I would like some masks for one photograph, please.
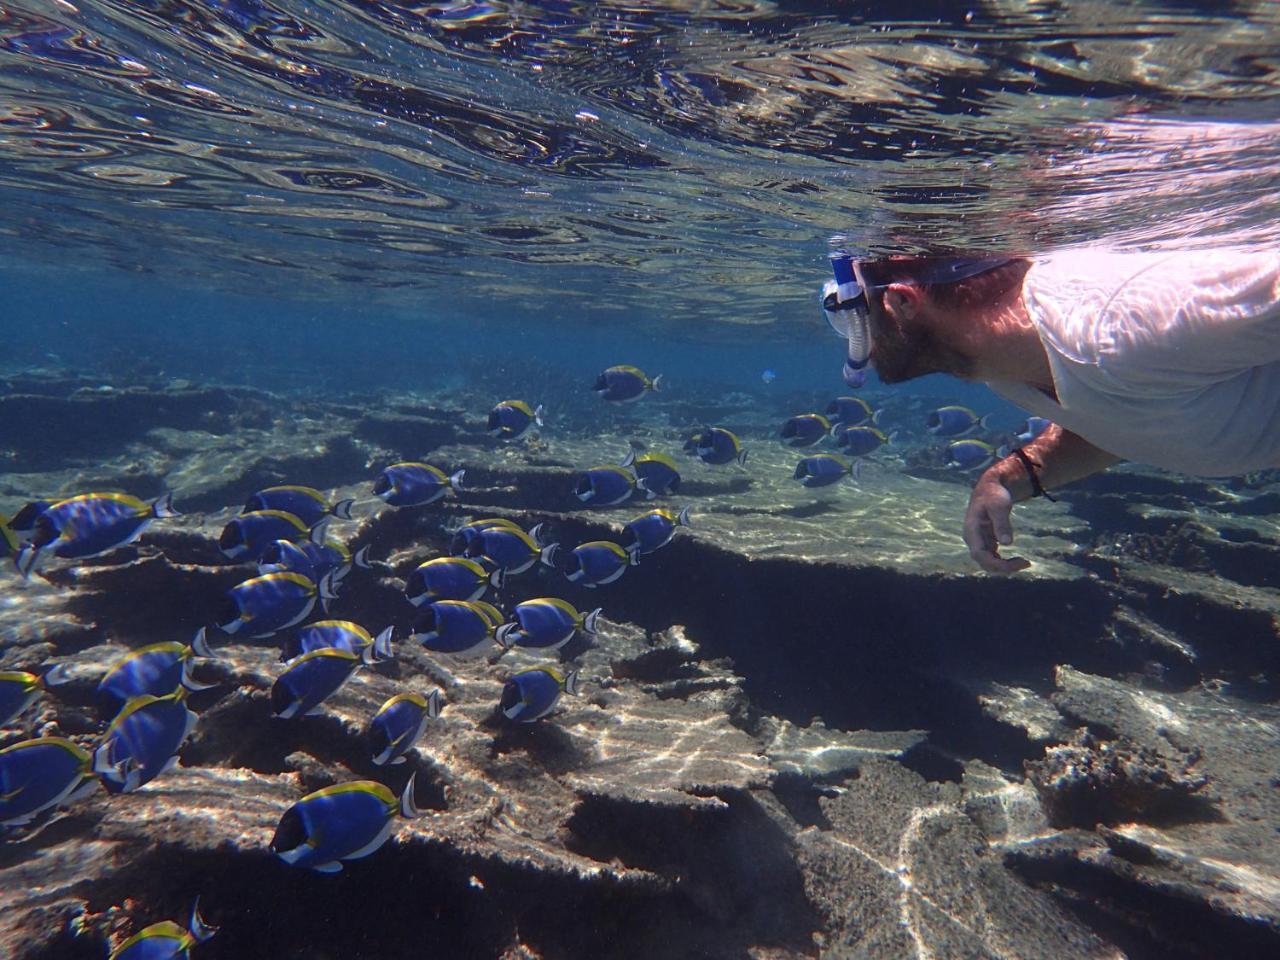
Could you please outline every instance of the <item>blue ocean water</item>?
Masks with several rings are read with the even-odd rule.
[[[106,725],[89,707],[99,675],[129,649],[190,637],[251,568],[219,553],[217,535],[255,489],[290,480],[360,502],[350,548],[371,548],[372,570],[355,565],[342,609],[395,625],[406,663],[365,669],[299,734],[268,714],[276,642],[217,639],[229,662],[200,668],[217,690],[192,693],[198,723],[178,765],[136,797],[98,797],[0,837],[0,870],[10,890],[43,890],[0,919],[0,958],[81,958],[164,916],[186,925],[193,896],[224,930],[191,956],[389,957],[772,956],[969,955],[950,935],[1042,931],[1048,955],[1209,956],[1275,947],[1277,851],[1270,825],[1275,754],[1257,745],[1274,728],[1278,486],[1275,472],[1211,483],[1129,464],[1014,513],[1033,571],[1007,582],[981,577],[961,542],[962,509],[976,472],[948,469],[925,417],[948,404],[987,418],[971,436],[1009,444],[1026,414],[981,385],[935,374],[888,388],[872,374],[861,394],[881,411],[885,443],[856,483],[801,489],[777,428],[844,395],[845,348],[818,306],[831,252],[1037,256],[1101,244],[1132,252],[1280,243],[1280,4],[764,1],[402,3],[389,0],[18,0],[0,5],[0,315],[0,511],[103,489],[196,504],[101,557],[60,559],[23,581],[3,558],[0,670],[73,669],[3,730],[0,750],[46,733],[93,748]],[[425,668],[399,584],[465,520],[491,512],[546,522],[566,556],[580,539],[618,535],[644,493],[610,513],[574,499],[576,472],[632,453],[677,453],[688,435],[714,423],[738,431],[752,458],[721,470],[683,458],[684,492],[661,507],[692,507],[695,527],[594,593],[552,563],[487,595],[503,609],[552,589],[606,613],[606,641],[570,645],[556,667],[583,670],[586,695],[525,733],[501,722],[498,697],[527,650]],[[333,876],[291,873],[270,854],[288,805],[341,779],[373,778],[400,793],[411,769],[442,822]],[[429,681],[445,691],[444,723],[428,729],[411,766],[372,767],[354,730],[386,696]],[[371,502],[373,478],[400,458],[441,467],[440,500],[401,512]],[[963,850],[996,850],[980,869],[960,855],[935,878],[909,855],[926,822],[965,807]],[[1112,741],[1139,759],[1060,804],[1031,767],[1061,753],[1073,771],[1110,762]],[[481,427],[492,403],[516,398],[544,406],[546,427],[528,443],[501,445]],[[591,387],[615,363],[662,375],[662,389],[631,405],[605,406]],[[824,835],[902,900],[845,866],[826,874],[796,851]],[[1022,864],[1016,896],[996,886],[973,916],[951,894]],[[1161,883],[1169,862],[1186,871],[1194,926]],[[1025,893],[1052,921],[988,921]],[[630,743],[613,741],[663,713],[677,718]],[[103,856],[97,841],[137,844],[139,858]],[[177,809],[193,836],[156,838]],[[918,919],[944,904],[943,936]]]

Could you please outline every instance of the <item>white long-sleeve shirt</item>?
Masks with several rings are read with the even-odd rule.
[[[991,382],[990,388],[1035,415],[1045,417],[1118,457],[1185,473],[1207,476],[1227,476],[1280,466],[1280,252],[1232,249],[1155,254],[1089,249],[1055,253],[1035,262],[1023,280],[1023,300],[1047,353],[1057,401],[1027,383]]]

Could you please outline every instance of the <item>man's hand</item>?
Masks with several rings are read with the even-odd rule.
[[[1014,500],[1010,490],[1000,481],[998,471],[989,470],[980,477],[972,491],[964,522],[964,539],[972,558],[988,573],[1011,574],[1030,567],[1030,562],[1022,557],[1000,557],[1000,546],[1009,546],[1013,540],[1011,513]]]

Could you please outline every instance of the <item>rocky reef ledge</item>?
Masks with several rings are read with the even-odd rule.
[[[1018,512],[1019,548],[1037,562],[1030,575],[1003,581],[971,573],[956,534],[966,488],[895,459],[878,462],[858,486],[818,495],[789,481],[792,454],[771,441],[764,423],[743,436],[753,447],[749,470],[687,469],[678,504],[692,507],[695,525],[611,586],[584,591],[548,568],[513,577],[502,601],[549,594],[604,611],[599,636],[560,651],[583,685],[542,722],[512,726],[495,710],[504,677],[550,658],[518,649],[462,662],[398,643],[394,661],[361,671],[313,717],[273,720],[267,693],[280,668],[278,642],[215,638],[219,659],[198,662],[197,678],[215,686],[190,698],[200,720],[175,769],[127,797],[98,793],[32,829],[0,838],[0,955],[20,960],[102,957],[105,942],[187,911],[196,894],[219,935],[195,949],[197,958],[622,957],[1260,957],[1280,954],[1280,712],[1275,684],[1280,664],[1280,487],[1219,487],[1130,470]],[[100,731],[93,690],[107,664],[144,643],[189,639],[251,568],[222,559],[215,538],[251,491],[276,482],[302,482],[360,499],[353,521],[332,528],[354,547],[369,547],[374,569],[352,571],[331,613],[375,630],[412,620],[402,583],[417,562],[441,553],[460,518],[494,515],[538,523],[563,544],[614,536],[638,509],[580,510],[570,491],[573,471],[621,456],[629,438],[677,454],[687,411],[667,402],[600,429],[548,430],[542,441],[502,448],[482,433],[490,396],[306,399],[191,384],[107,388],[91,381],[49,376],[8,378],[0,408],[0,513],[36,497],[115,488],[146,497],[171,488],[183,517],[154,524],[138,543],[75,567],[57,561],[27,583],[7,572],[0,581],[0,671],[66,664],[70,677],[0,738],[0,747],[32,735],[62,735],[90,745]],[[385,848],[331,877],[286,867],[267,848],[281,813],[307,791],[354,778],[380,779],[397,792],[413,773],[423,819],[402,822]],[[402,767],[374,767],[364,733],[370,716],[393,693],[440,687],[446,704]],[[467,489],[426,508],[391,509],[371,501],[368,480],[386,463],[424,457],[446,469],[467,468]]]

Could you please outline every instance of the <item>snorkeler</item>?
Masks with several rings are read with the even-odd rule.
[[[987,467],[974,485],[964,522],[964,538],[973,559],[988,573],[1012,573],[1030,566],[1022,557],[1001,557],[1000,547],[1012,544],[1012,505],[1093,474],[1123,459],[1195,475],[1228,476],[1280,466],[1280,253],[1232,248],[1174,253],[1130,253],[1099,248],[1055,253],[1042,258],[889,258],[860,262],[841,252],[831,257],[836,277],[823,291],[828,320],[848,341],[845,382],[860,387],[870,364],[886,384],[937,372],[983,382],[1019,407],[1053,422],[1040,435]]]

